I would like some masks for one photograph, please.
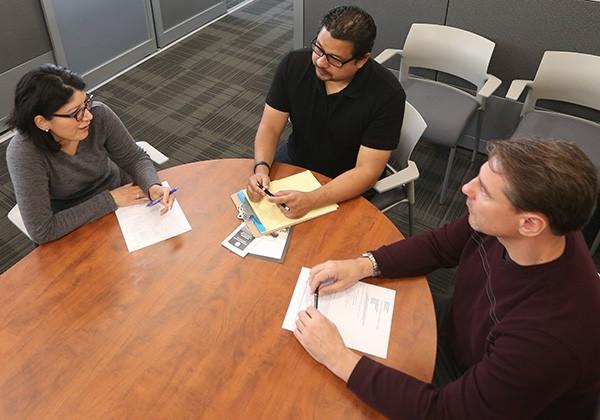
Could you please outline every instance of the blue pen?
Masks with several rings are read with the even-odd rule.
[[[161,201],[163,197],[162,196],[160,197],[155,199],[148,202],[145,207],[151,207],[157,204]],[[177,188],[173,188],[169,190],[169,195],[175,193],[177,190]]]

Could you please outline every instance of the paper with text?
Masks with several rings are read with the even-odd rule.
[[[386,358],[387,354],[395,299],[395,290],[390,289],[362,282],[358,283],[352,287],[341,292],[326,296],[320,296],[318,310],[336,325],[346,346],[350,348],[382,358]],[[308,277],[310,269],[303,267],[301,271],[283,323],[282,328],[292,331],[296,328],[295,322],[298,312],[314,304],[314,294],[310,293],[308,282]]]
[[[180,206],[177,200],[175,200],[172,209],[165,214],[161,216],[160,211],[162,206],[160,203],[148,208],[145,203],[143,204],[118,208],[115,212],[129,252],[135,251],[178,235],[191,230],[191,227]],[[168,186],[167,182],[163,182],[163,185]]]

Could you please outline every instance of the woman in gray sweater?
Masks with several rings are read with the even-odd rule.
[[[9,127],[18,129],[17,133],[11,140],[7,150],[8,169],[14,188],[17,202],[26,228],[34,242],[43,243],[57,239],[85,224],[121,207],[142,203],[162,196],[163,213],[171,208],[174,198],[166,187],[161,186],[154,165],[143,150],[139,148],[120,120],[110,108],[99,102],[94,102],[92,95],[85,93],[85,83],[80,76],[62,67],[46,64],[25,74],[17,85],[13,110],[9,120]]]

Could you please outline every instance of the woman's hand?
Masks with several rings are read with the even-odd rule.
[[[164,207],[161,209],[160,214],[163,215],[170,210],[171,210],[175,199],[175,195],[170,193],[170,188],[168,187],[157,184],[153,184],[149,190],[149,194],[152,200],[157,200],[155,199],[161,198],[160,204]]]
[[[139,186],[130,183],[114,189],[110,193],[114,201],[118,207],[124,207],[139,204],[143,204],[149,201],[147,197],[144,193]]]

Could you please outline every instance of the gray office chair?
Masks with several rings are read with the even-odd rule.
[[[169,158],[160,152],[150,144],[144,141],[140,141],[135,143],[147,153],[151,160],[157,164],[161,164],[169,160]],[[8,213],[7,217],[16,227],[30,239],[31,238],[26,229],[19,209],[18,204],[16,204]]]
[[[545,51],[537,71],[534,80],[516,80],[512,82],[506,97],[516,101],[524,90],[528,89],[526,98],[522,108],[520,121],[512,136],[514,138],[526,138],[535,137],[545,139],[562,139],[574,141],[596,165],[600,167],[600,124],[581,118],[553,111],[535,109],[537,100],[551,100],[571,103],[600,111],[600,56],[572,52],[556,51]],[[600,243],[600,231],[599,229],[589,251],[594,254]]]
[[[135,143],[146,152],[152,161],[159,165],[168,162],[169,158],[158,150],[148,143],[144,141],[139,141]]]
[[[376,183],[373,188],[378,192],[370,201],[379,209],[384,212],[403,202],[408,204],[409,224],[408,236],[412,236],[414,222],[413,207],[415,203],[415,181],[419,176],[419,172],[415,163],[409,159],[416,145],[427,126],[424,120],[418,112],[410,103],[406,102],[405,107],[403,123],[401,130],[399,145],[393,152],[386,169],[387,176]]]
[[[486,101],[501,84],[499,79],[486,72],[496,43],[476,34],[460,29],[442,25],[417,23],[412,25],[406,39],[403,49],[386,49],[375,59],[382,63],[397,55],[401,56],[399,79],[407,94],[407,101],[411,102],[427,122],[427,128],[423,136],[424,140],[451,148],[440,194],[440,203],[445,202],[448,180],[450,175],[458,141],[473,116],[477,115],[475,145],[471,160],[475,159],[478,149],[481,130],[482,116]],[[445,73],[462,79],[477,87],[475,95],[441,82],[419,78],[409,74],[411,68],[429,69]]]

